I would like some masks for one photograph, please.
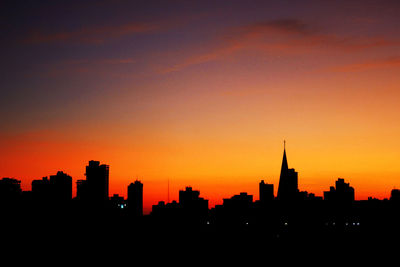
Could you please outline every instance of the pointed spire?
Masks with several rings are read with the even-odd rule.
[[[286,142],[284,139],[284,150],[282,163],[281,172],[281,176],[282,174],[282,173],[287,171],[288,169],[288,165],[287,160],[285,146]]]

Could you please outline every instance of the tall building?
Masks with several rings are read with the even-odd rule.
[[[262,180],[259,184],[259,198],[261,203],[264,203],[272,201],[274,198],[274,188],[273,184],[268,184],[263,181],[265,180]]]
[[[296,169],[289,169],[288,166],[285,147],[284,145],[284,150],[282,163],[280,177],[277,197],[279,200],[288,201],[294,200],[297,198],[298,194],[298,173],[294,170]]]
[[[136,180],[133,184],[132,182],[128,187],[128,194],[127,203],[130,214],[134,215],[135,216],[142,216],[143,214],[143,185],[140,181]]]
[[[96,203],[103,203],[109,200],[109,166],[104,164],[100,165],[100,162],[91,160],[88,166],[86,166],[86,170],[87,192],[89,201]]]

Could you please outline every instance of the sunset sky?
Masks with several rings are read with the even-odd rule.
[[[171,200],[178,200],[178,191],[188,186],[200,191],[200,196],[210,200],[210,208],[239,192],[248,192],[258,199],[258,183],[263,179],[277,188],[285,139],[289,167],[299,172],[299,189],[321,195],[341,176],[355,188],[356,199],[388,198],[392,189],[400,186],[400,1],[207,1],[1,1],[0,6],[1,55],[0,68],[0,177],[10,177],[21,180],[23,190],[31,190],[31,181],[63,171],[73,177],[75,193],[75,180],[84,179],[85,167],[90,159],[110,165],[110,194],[126,195],[128,184],[138,179],[144,183],[144,211],[149,212],[152,205],[161,200],[167,201],[169,179]]]

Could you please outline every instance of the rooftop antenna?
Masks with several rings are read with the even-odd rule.
[[[170,201],[170,190],[169,181],[169,177],[168,180],[168,186],[167,199],[167,203],[171,202]]]
[[[284,140],[284,149],[285,151],[286,140]]]

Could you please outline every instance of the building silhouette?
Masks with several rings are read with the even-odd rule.
[[[77,180],[76,185],[76,199],[82,201],[88,201],[89,194],[88,193],[88,185],[86,180]]]
[[[128,187],[128,194],[127,201],[128,209],[131,215],[136,216],[142,216],[143,214],[143,185],[140,181],[136,180],[135,182],[130,184]]]
[[[40,180],[32,180],[32,194],[33,200],[42,202],[47,201],[51,201],[52,204],[56,203],[59,204],[62,202],[66,203],[72,199],[72,177],[68,175],[61,171],[58,171],[56,175],[51,175],[49,180],[49,177],[44,177]]]
[[[112,198],[111,196],[110,199],[110,203],[109,203],[111,208],[113,209],[124,210],[126,208],[126,204],[125,199],[117,194],[113,194]]]
[[[188,222],[182,220],[183,215],[182,209],[179,203],[175,200],[173,200],[173,201],[169,203],[165,203],[165,201],[159,201],[157,205],[152,205],[152,210],[150,214],[151,218],[155,218],[153,222],[170,226],[170,227],[181,226],[182,224]]]
[[[199,220],[204,220],[208,213],[208,200],[203,198],[199,197],[201,191],[194,190],[190,187],[186,187],[185,190],[179,190],[179,205],[182,212],[182,216],[187,218]]]
[[[345,183],[343,178],[338,178],[338,179],[335,184],[336,187],[331,186],[329,191],[325,191],[324,194],[324,200],[337,203],[350,203],[354,201],[355,197],[355,195],[354,188],[349,185],[349,183]]]
[[[2,178],[0,181],[0,201],[1,203],[6,202],[11,202],[16,200],[20,198],[22,192],[21,187],[21,181],[13,178]]]
[[[393,201],[398,202],[396,203],[400,203],[400,190],[398,189],[392,189],[391,192],[390,200]]]
[[[61,171],[58,171],[56,175],[54,175],[50,176],[50,181],[53,198],[55,201],[62,202],[67,202],[71,200],[72,200],[72,177],[68,175]]]
[[[91,160],[86,168],[86,181],[79,180],[77,184],[78,199],[87,200],[93,204],[97,204],[102,205],[109,200],[109,166],[104,164],[100,165],[100,162]]]
[[[220,228],[225,229],[230,229],[230,227],[247,226],[249,223],[251,213],[253,206],[253,196],[249,195],[245,192],[241,192],[240,194],[232,196],[231,198],[223,198],[223,205],[216,205],[212,212],[214,218],[213,219]]]
[[[33,180],[31,184],[32,188],[32,196],[35,201],[46,201],[51,200],[52,195],[51,192],[51,187],[50,180],[47,178],[49,177],[44,177],[40,180]]]
[[[261,203],[265,203],[270,202],[274,200],[274,188],[273,184],[269,184],[264,182],[264,180],[262,180],[259,184],[259,199]]]
[[[292,201],[296,199],[298,195],[298,173],[294,170],[296,169],[289,169],[288,166],[286,152],[285,147],[284,145],[284,150],[281,169],[280,177],[277,196],[278,200],[285,201]]]
[[[253,202],[253,197],[252,195],[248,195],[246,192],[242,192],[238,195],[235,195],[230,198],[223,199],[223,205],[225,208],[232,209],[240,210],[249,209],[251,206]]]
[[[203,198],[199,197],[200,193],[200,191],[194,190],[190,187],[186,187],[185,190],[180,190],[179,193],[179,203],[182,208],[187,209],[208,209],[208,201]]]
[[[152,206],[151,216],[158,218],[167,218],[165,217],[174,218],[178,218],[180,214],[179,212],[180,210],[180,206],[178,202],[174,200],[170,203],[165,203],[165,201],[159,201],[158,204]]]

